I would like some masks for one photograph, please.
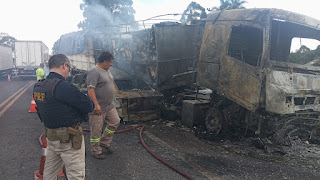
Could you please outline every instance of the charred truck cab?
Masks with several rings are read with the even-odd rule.
[[[232,126],[240,127],[246,133],[252,133],[259,136],[271,137],[280,144],[290,144],[290,138],[298,136],[303,139],[314,142],[319,143],[319,137],[320,85],[320,67],[290,62],[289,56],[293,38],[304,38],[320,40],[320,21],[306,16],[278,9],[238,9],[212,13],[208,16],[201,46],[197,72],[197,82],[199,86],[210,88],[214,92],[211,97],[211,107],[206,114],[205,121],[206,129],[217,134],[221,133],[223,129]]]

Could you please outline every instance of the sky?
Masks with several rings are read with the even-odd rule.
[[[83,0],[0,0],[0,33],[7,33],[19,40],[32,40],[43,41],[49,48],[51,53],[54,42],[58,40],[61,35],[79,30],[77,26],[80,21],[83,20],[82,12],[80,9],[80,4]],[[159,15],[177,13],[182,13],[190,3],[192,0],[133,0],[133,7],[136,11],[135,18],[137,20],[142,20]],[[284,0],[245,0],[248,2],[243,5],[247,8],[274,8],[287,10],[310,16],[320,20],[320,16],[317,0],[306,0],[302,1]],[[220,5],[220,0],[193,0],[208,9],[209,8]],[[164,18],[174,18],[173,16],[163,17]]]

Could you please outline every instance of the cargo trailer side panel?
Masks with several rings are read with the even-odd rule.
[[[0,71],[12,69],[10,68],[13,68],[13,64],[12,49],[10,47],[2,46],[0,44]]]

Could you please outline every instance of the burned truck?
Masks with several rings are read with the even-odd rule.
[[[160,119],[160,114],[161,104],[159,100],[164,96],[161,92],[168,89],[178,88],[185,85],[191,84],[195,79],[195,63],[198,57],[200,49],[200,45],[204,29],[205,23],[201,23],[186,25],[174,22],[163,22],[158,24],[154,24],[152,28],[131,32],[117,32],[108,30],[102,30],[98,32],[87,32],[81,31],[63,35],[57,43],[59,46],[57,53],[62,53],[67,55],[70,60],[72,65],[75,65],[77,70],[82,70],[84,74],[75,76],[74,83],[81,89],[85,90],[85,72],[93,67],[96,63],[97,56],[104,50],[111,52],[115,57],[115,61],[113,61],[113,66],[110,70],[114,78],[117,102],[119,102],[119,114],[127,121],[142,121]]]
[[[304,38],[320,40],[320,21],[306,16],[278,9],[238,9],[211,13],[208,16],[202,41],[197,70],[197,82],[199,86],[210,88],[213,92],[210,99],[210,107],[205,116],[205,124],[208,131],[219,134],[228,128],[235,128],[247,134],[251,133],[263,137],[269,137],[281,144],[290,144],[290,138],[297,137],[319,144],[320,133],[319,129],[320,95],[320,67],[303,64],[291,63],[289,56],[293,38]]]

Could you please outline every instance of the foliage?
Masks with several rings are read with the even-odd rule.
[[[311,50],[309,49],[311,48],[306,47],[308,46],[302,45],[297,51],[296,53],[305,53]]]
[[[248,3],[246,1],[236,0],[230,0],[231,3],[230,4],[228,8],[229,9],[241,9],[246,8],[242,5],[245,3]]]
[[[118,31],[123,27],[128,26],[136,28],[137,24],[134,17],[135,11],[132,6],[133,2],[132,0],[83,0],[83,2],[80,6],[81,10],[83,10],[84,21],[81,22],[77,25],[84,30],[104,28],[109,30],[114,29],[112,30]]]
[[[237,9],[241,9],[246,8],[242,5],[245,3],[247,3],[246,1],[236,0],[220,0],[220,6],[218,7],[214,7],[211,9],[220,10],[224,10]]]
[[[300,64],[306,64],[316,59],[320,58],[320,44],[315,50],[311,50],[307,47],[303,45],[294,53],[290,53],[288,59],[289,62]]]
[[[0,45],[6,46],[9,47],[14,48],[14,44],[16,40],[15,38],[6,33],[0,33]]]
[[[192,20],[197,19],[205,19],[207,16],[207,12],[206,14],[205,8],[204,8],[199,4],[195,2],[191,2],[188,6],[186,10],[184,11],[182,16],[180,20],[183,23],[185,23]]]
[[[60,39],[58,39],[54,44],[52,50],[52,54],[58,54],[59,50],[59,43]]]

